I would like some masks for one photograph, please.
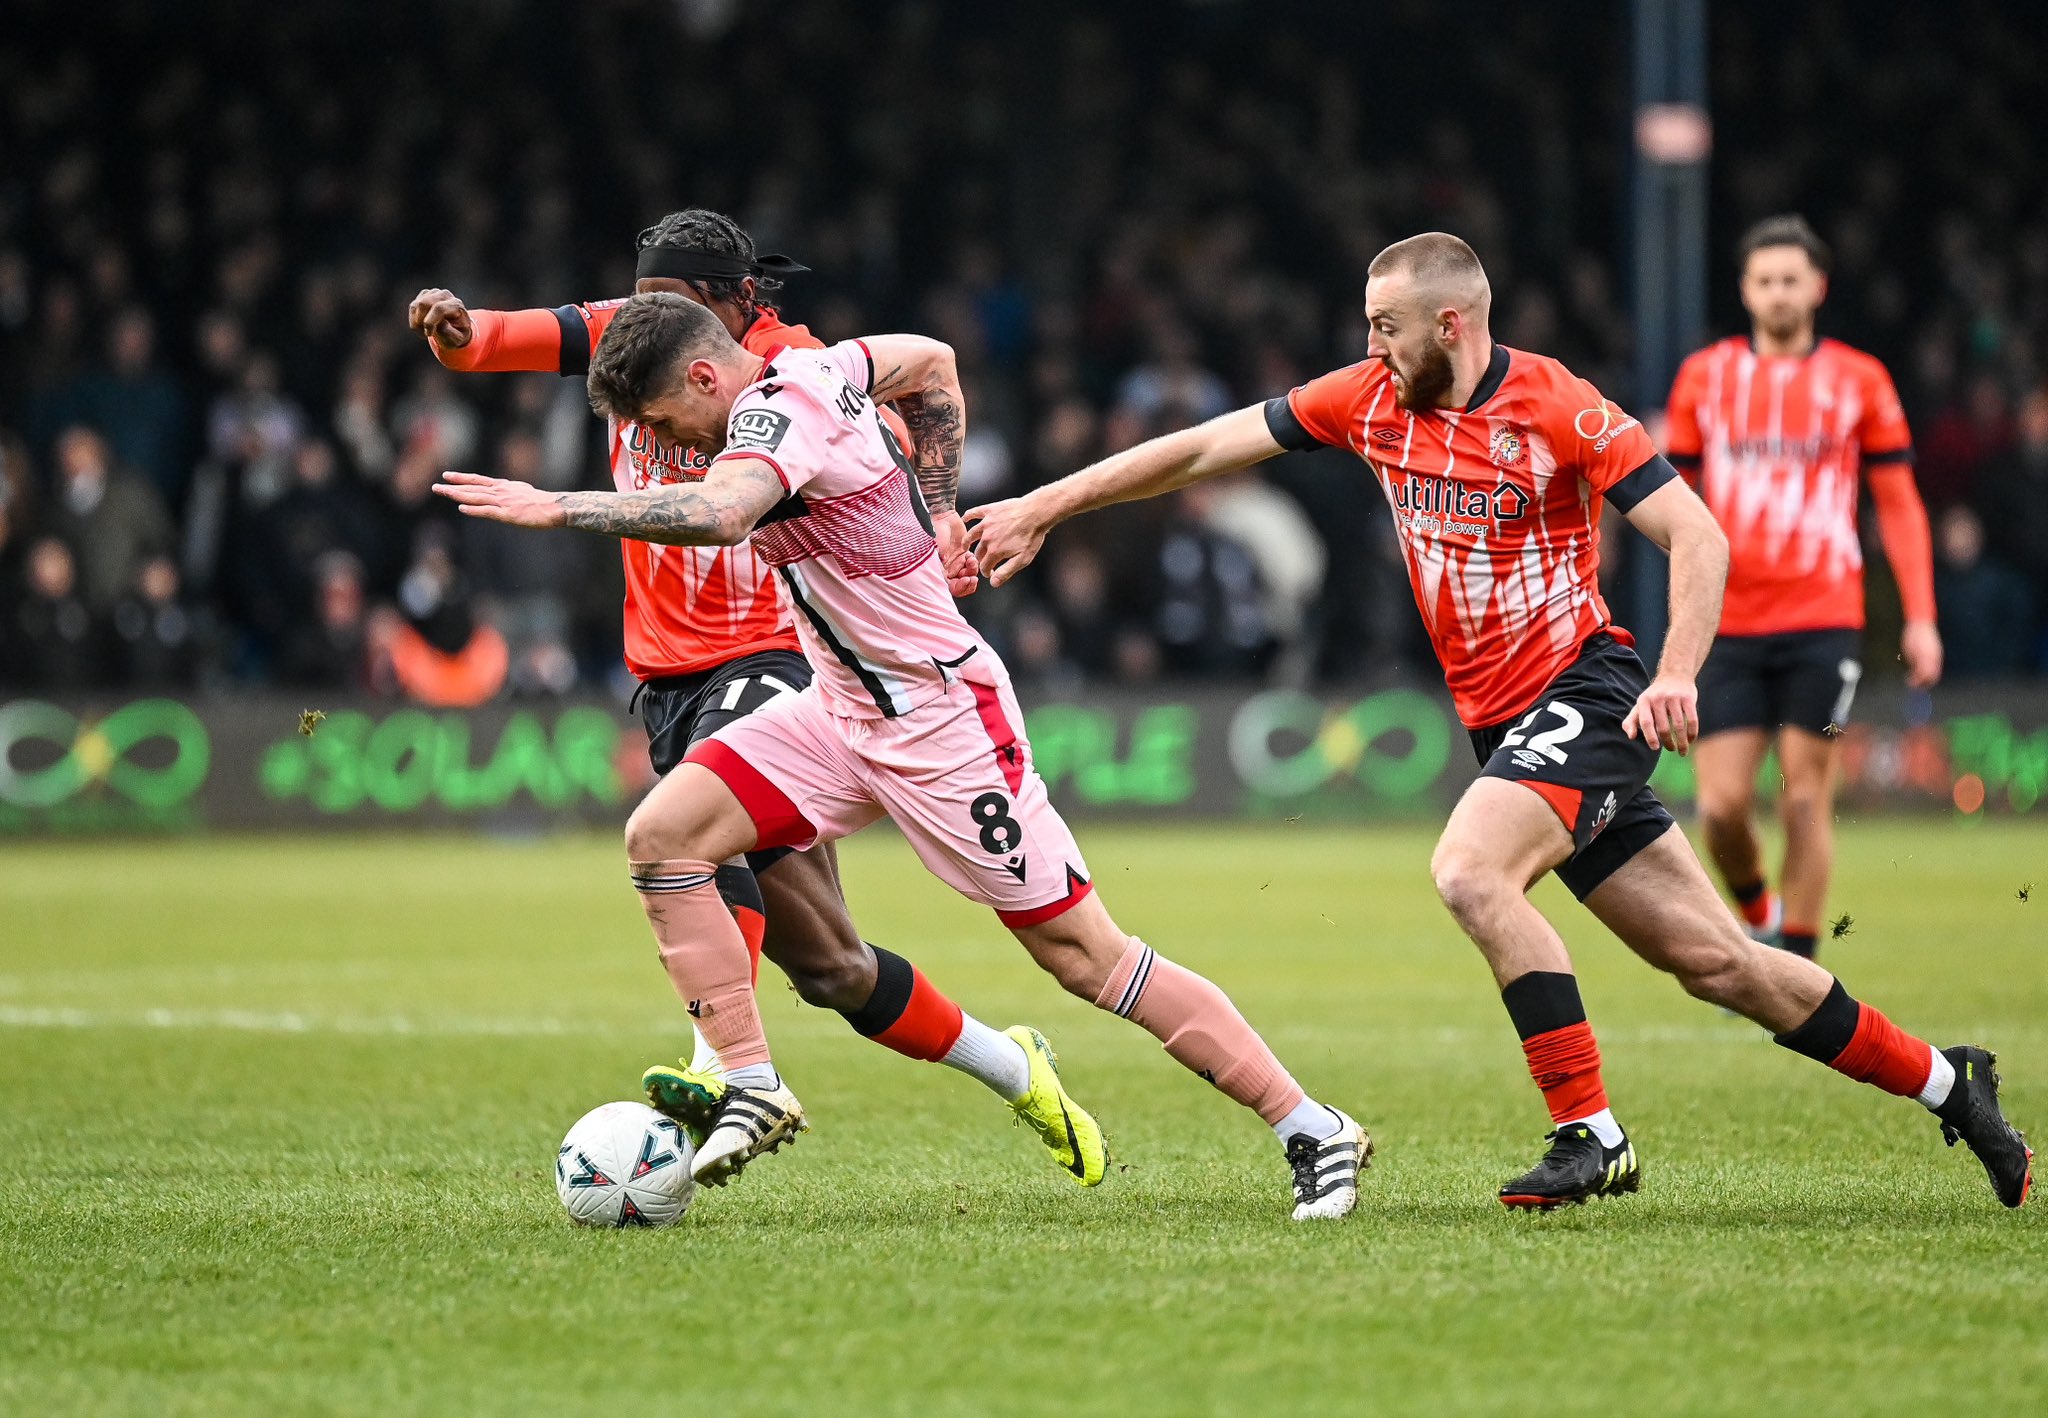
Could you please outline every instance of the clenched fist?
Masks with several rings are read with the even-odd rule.
[[[423,289],[412,301],[408,310],[409,327],[446,349],[459,349],[469,344],[474,335],[474,326],[469,312],[463,301],[447,289]]]

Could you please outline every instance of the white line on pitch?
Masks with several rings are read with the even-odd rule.
[[[100,1011],[61,1007],[29,1007],[0,1005],[0,1027],[73,1029],[140,1028],[175,1030],[211,1030],[282,1034],[310,1034],[545,1037],[618,1032],[629,1026],[537,1018],[370,1016],[333,1016],[284,1011],[153,1009],[129,1012]],[[674,1031],[673,1019],[645,1025],[652,1032]]]

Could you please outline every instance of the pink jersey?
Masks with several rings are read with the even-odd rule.
[[[774,467],[790,496],[762,517],[751,537],[753,552],[777,572],[795,610],[798,630],[827,709],[847,719],[895,718],[945,694],[969,658],[982,657],[981,675],[1005,679],[993,652],[959,613],[944,577],[931,522],[904,455],[881,421],[870,396],[874,366],[866,344],[856,339],[819,350],[787,348],[769,351],[760,378],[738,395],[729,414],[727,448],[713,460],[753,457]]]

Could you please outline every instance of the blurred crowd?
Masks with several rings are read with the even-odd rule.
[[[1666,391],[1632,389],[1627,291],[1618,271],[1627,194],[1624,6],[1463,6],[1453,36],[1433,4],[1137,4],[1107,8],[793,3],[765,22],[734,0],[256,6],[251,0],[115,1],[87,29],[54,0],[14,0],[15,41],[0,53],[0,683],[59,690],[261,684],[400,695],[438,704],[574,690],[620,677],[617,552],[600,540],[518,533],[456,519],[428,491],[441,468],[484,469],[556,487],[608,485],[598,426],[573,378],[449,375],[404,324],[414,291],[447,285],[476,306],[550,305],[629,292],[634,233],[672,208],[712,206],[815,269],[783,292],[786,314],[829,339],[896,327],[936,333],[960,350],[970,403],[962,505],[1020,491],[1136,441],[1273,393],[1362,354],[1361,274],[1381,244],[1421,228],[1453,229],[1474,242],[1494,277],[1499,338],[1558,356],[1634,408],[1653,413]],[[2042,673],[2048,651],[2048,146],[2016,110],[2048,48],[2031,7],[1774,7],[1732,0],[1715,6],[1714,330],[1742,329],[1726,252],[1741,225],[1772,210],[1805,210],[1839,256],[1823,328],[1883,356],[1906,395],[1936,534],[1943,619],[1956,677]],[[1430,666],[1378,493],[1344,454],[1288,455],[1253,473],[1063,528],[1034,574],[967,604],[1022,678],[1050,686],[1213,678],[1354,684]],[[1414,56],[1458,44],[1454,76]]]

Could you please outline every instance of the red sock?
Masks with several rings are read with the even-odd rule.
[[[1813,1015],[1796,1029],[1774,1037],[1778,1043],[1824,1063],[1848,1077],[1899,1096],[1916,1097],[1927,1085],[1933,1068],[1932,1046],[1898,1028],[1879,1010],[1848,995],[1838,979]]]
[[[714,875],[717,892],[738,926],[751,958],[752,982],[757,987],[765,928],[765,906],[755,873],[743,862],[735,861],[720,865]]]
[[[1583,1119],[1609,1107],[1601,1075],[1599,1049],[1589,1023],[1581,1021],[1522,1041],[1531,1076],[1542,1091],[1554,1124]]]
[[[1854,1080],[1870,1084],[1894,1095],[1910,1097],[1918,1095],[1927,1084],[1932,1068],[1931,1045],[1901,1030],[1880,1011],[1866,1003],[1858,1002],[1859,1018],[1847,1047],[1829,1065]]]
[[[766,921],[764,913],[744,907],[728,907],[739,929],[750,955],[752,983],[757,987],[759,977]]]
[[[964,1025],[962,1008],[941,992],[909,961],[880,947],[871,947],[877,959],[877,982],[869,1001],[859,1009],[842,1012],[857,1033],[901,1054],[917,1060],[935,1062],[943,1059],[958,1041]]]
[[[1735,891],[1736,904],[1740,915],[1749,926],[1759,928],[1767,926],[1775,901],[1775,896],[1763,882],[1759,881],[1752,889]]]
[[[1554,1124],[1581,1120],[1608,1108],[1596,1039],[1587,1020],[1574,975],[1562,972],[1530,972],[1509,983],[1501,993],[1521,1041],[1532,1077],[1543,1094]]]

